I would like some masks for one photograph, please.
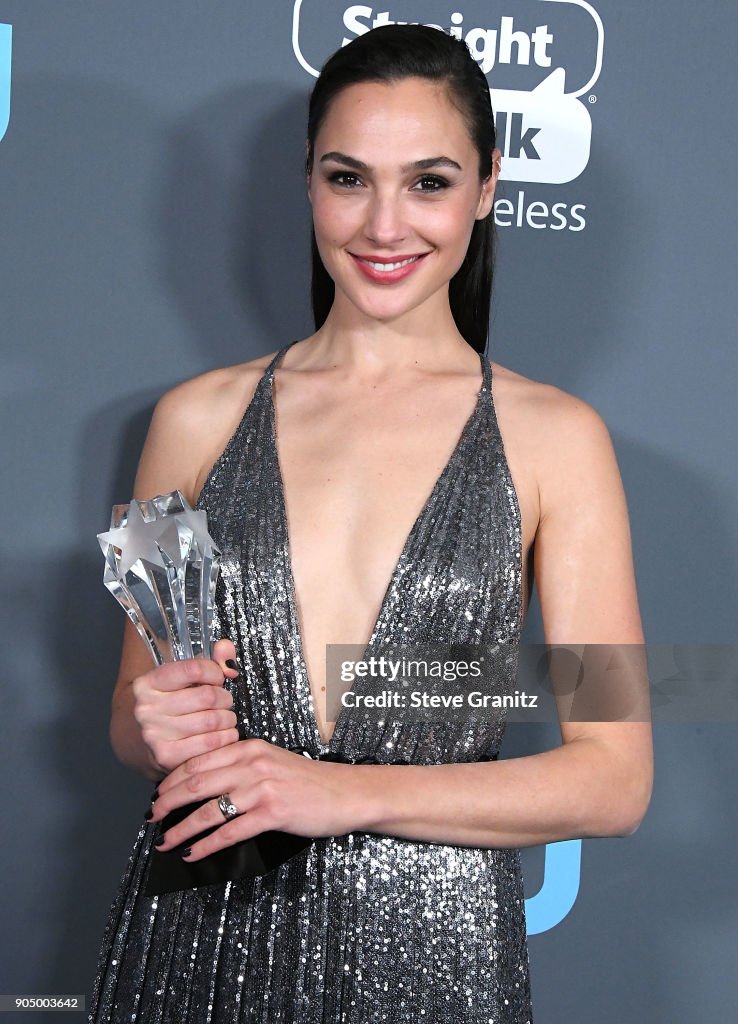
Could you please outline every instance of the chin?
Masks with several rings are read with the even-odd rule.
[[[344,293],[346,300],[358,311],[368,317],[380,320],[389,319],[395,319],[409,313],[423,304],[430,297],[425,295],[414,297],[406,295],[398,296],[377,297],[374,301],[366,299],[366,296],[354,296],[349,293]]]
[[[340,278],[333,278],[336,288],[354,305],[362,309],[393,310],[399,312],[405,308],[413,307],[424,302],[448,285],[448,279],[428,281],[414,280],[399,281],[392,284],[372,283],[353,280],[345,281]]]

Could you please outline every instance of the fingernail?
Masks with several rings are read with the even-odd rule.
[[[186,857],[192,853],[190,852],[192,852],[190,847],[187,847],[182,851],[181,855],[182,857]]]
[[[227,659],[225,662],[226,666],[232,670],[238,671],[240,675],[244,672],[240,664],[234,659]]]
[[[149,809],[148,809],[145,814],[145,818],[146,820],[150,820],[153,816],[153,810]]]
[[[165,840],[165,836],[161,836],[155,840],[154,845],[158,847],[164,844]]]
[[[152,804],[157,799],[159,795],[159,790],[157,789],[159,788],[155,789],[152,795],[151,800]]]

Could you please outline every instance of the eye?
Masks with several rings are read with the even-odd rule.
[[[347,188],[353,188],[353,186],[345,183],[340,179],[352,179],[355,183],[359,180],[356,175],[348,172],[334,172],[327,177],[329,182],[337,184],[342,187]]]
[[[441,191],[449,186],[449,182],[445,179],[439,176],[431,175],[427,175],[420,179],[419,183],[431,183],[432,188],[424,189],[420,189],[421,192],[431,193]]]

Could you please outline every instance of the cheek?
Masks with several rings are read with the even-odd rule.
[[[464,197],[455,197],[453,201],[438,205],[433,212],[433,216],[426,219],[428,228],[439,245],[445,245],[452,248],[461,244],[466,244],[473,225],[476,206],[470,208],[468,200]]]
[[[354,230],[357,222],[361,218],[358,203],[348,201],[344,202],[332,196],[322,196],[316,195],[313,199],[312,210],[314,227],[317,234],[340,238],[348,230]]]

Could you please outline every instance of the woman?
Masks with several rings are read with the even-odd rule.
[[[313,335],[257,360],[206,374],[172,389],[157,406],[136,479],[139,500],[178,488],[207,512],[210,530],[224,555],[217,607],[220,636],[211,661],[174,663],[153,669],[132,626],[127,629],[112,711],[111,740],[119,760],[159,784],[113,907],[103,944],[90,1021],[380,1021],[529,1022],[532,1018],[519,848],[573,837],[627,835],[637,828],[651,796],[651,736],[646,722],[562,722],[562,746],[537,755],[496,762],[505,718],[404,723],[400,715],[364,718],[341,711],[332,733],[326,710],[325,645],[350,643],[375,654],[392,642],[498,644],[518,641],[535,570],[547,643],[642,643],[624,495],[608,431],[596,411],[575,397],[490,363],[484,355],[491,287],[494,193],[500,166],[486,79],[464,44],[431,27],[393,25],[375,29],[332,55],[310,96],[306,170],[313,220]],[[139,891],[154,839],[162,851],[187,843],[190,862],[272,828],[315,839],[309,849],[263,877],[146,898]],[[159,837],[161,819],[198,798],[200,808]],[[238,674],[233,703],[222,682]]]

